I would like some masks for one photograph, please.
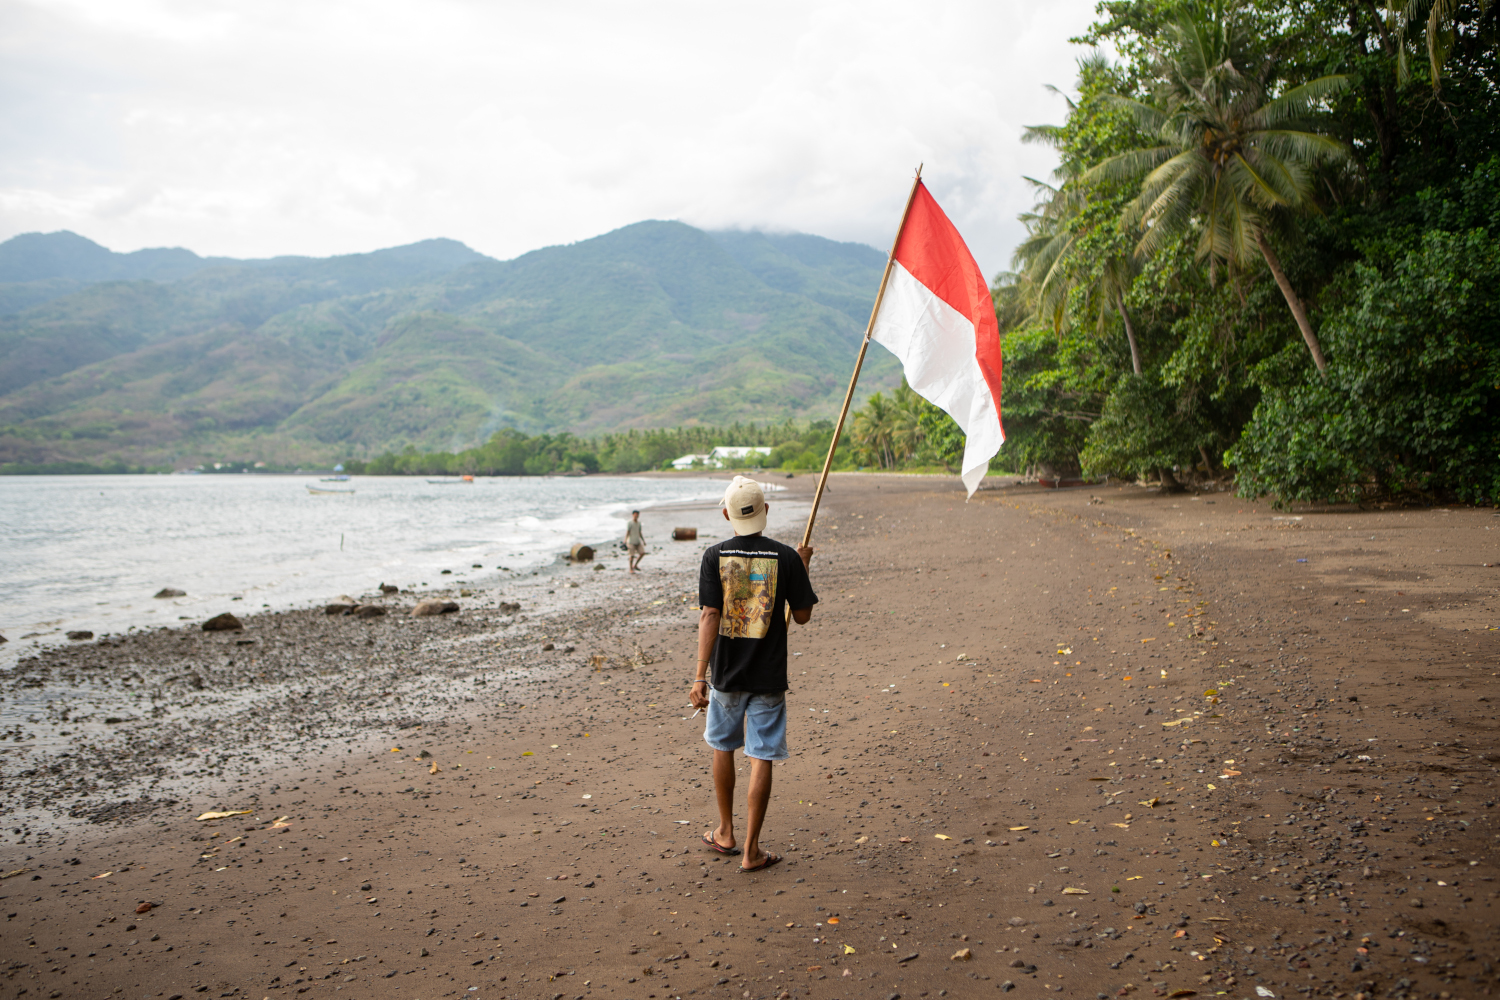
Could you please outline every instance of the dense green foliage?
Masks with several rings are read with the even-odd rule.
[[[496,475],[538,475],[592,473],[625,473],[672,468],[671,461],[682,456],[707,454],[718,446],[771,446],[771,455],[759,460],[745,460],[743,467],[783,468],[789,470],[821,469],[833,428],[832,422],[825,420],[801,424],[790,420],[777,424],[735,424],[719,427],[697,426],[663,430],[633,430],[583,439],[569,433],[530,435],[511,429],[499,431],[481,446],[463,451],[421,453],[410,447],[400,452],[387,452],[369,461],[349,460],[345,469],[353,474]],[[845,456],[839,468],[848,468],[851,460]]]
[[[869,247],[796,234],[708,233],[674,222],[645,222],[576,244],[544,249],[501,263],[442,239],[360,256],[207,262],[182,250],[116,255],[70,234],[19,237],[0,246],[0,301],[29,305],[0,319],[0,462],[111,462],[192,467],[207,461],[258,460],[274,467],[320,464],[389,451],[478,448],[499,429],[591,435],[624,428],[819,419],[835,412],[885,259]],[[871,354],[865,393],[896,382],[894,359],[880,348]]]
[[[1025,220],[1032,235],[1016,254],[1020,280],[996,283],[1005,354],[1004,415],[1011,463],[1090,473],[1177,479],[1234,472],[1240,490],[1285,502],[1441,495],[1494,501],[1500,494],[1500,257],[1500,69],[1495,53],[1500,6],[1459,0],[1429,24],[1425,6],[1390,9],[1353,2],[1264,0],[1225,6],[1170,0],[1107,0],[1083,44],[1110,44],[1122,57],[1113,65],[1096,53],[1080,61],[1077,96],[1063,125],[1034,127],[1029,135],[1057,148],[1062,164]],[[1444,33],[1433,60],[1427,59],[1429,31]],[[1140,368],[1131,364],[1131,336],[1139,347]]]

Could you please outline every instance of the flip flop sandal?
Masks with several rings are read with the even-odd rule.
[[[770,852],[765,852],[765,857],[762,863],[754,867],[748,868],[741,866],[738,871],[746,874],[761,871],[781,862],[783,858]]]
[[[728,848],[719,845],[716,841],[707,831],[702,837],[703,844],[710,849],[722,855],[735,856],[742,854],[742,850],[738,847]]]

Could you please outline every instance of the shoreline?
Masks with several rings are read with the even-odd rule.
[[[65,840],[0,837],[0,864],[30,871],[0,884],[12,917],[4,949],[20,985],[104,997],[120,981],[150,992],[254,996],[553,997],[850,997],[1017,990],[1021,996],[1159,991],[1326,996],[1448,990],[1456,997],[1499,986],[1477,959],[1496,950],[1495,789],[1500,742],[1493,716],[1497,586],[1489,564],[1499,521],[1479,510],[1288,515],[1220,494],[1160,496],[1126,486],[1084,491],[989,489],[967,504],[956,484],[842,475],[823,501],[812,571],[820,602],[810,624],[791,632],[790,760],[778,766],[764,840],[785,862],[750,876],[696,844],[714,811],[700,724],[683,705],[696,616],[680,569],[639,579],[582,569],[613,585],[573,611],[545,618],[522,601],[524,622],[410,618],[387,634],[393,686],[420,730],[389,707],[342,743],[300,702],[251,727],[304,751],[288,768],[211,758],[224,777],[189,775],[178,803],[129,822],[72,825]],[[331,619],[270,649],[333,668],[334,711],[382,694],[344,659],[391,620]],[[585,632],[620,663],[596,672],[582,659]],[[801,520],[772,500],[773,536],[800,534]],[[252,813],[200,824],[199,810],[220,806]],[[177,657],[197,664],[233,651],[215,646]],[[816,477],[790,481],[787,500],[806,499]],[[121,649],[101,649],[110,672],[129,666]],[[577,646],[574,654],[540,653],[540,639]]]

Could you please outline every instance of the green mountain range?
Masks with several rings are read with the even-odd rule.
[[[875,249],[806,235],[702,231],[680,223],[650,220],[575,244],[542,249],[509,261],[494,261],[452,240],[434,240],[360,255],[233,260],[166,248],[118,255],[74,233],[26,234],[0,244],[0,463],[107,462],[184,467],[215,460],[305,463],[371,456],[387,450],[471,447],[501,427],[586,434],[603,430],[826,417],[836,412],[885,261]],[[865,393],[896,383],[900,369],[889,353],[876,349],[861,380]]]

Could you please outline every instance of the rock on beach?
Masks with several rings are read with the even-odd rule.
[[[456,602],[429,599],[418,602],[411,611],[412,617],[427,617],[456,612],[460,609]]]
[[[201,629],[205,631],[238,631],[244,628],[243,623],[232,613],[225,612],[209,619],[202,624]]]

